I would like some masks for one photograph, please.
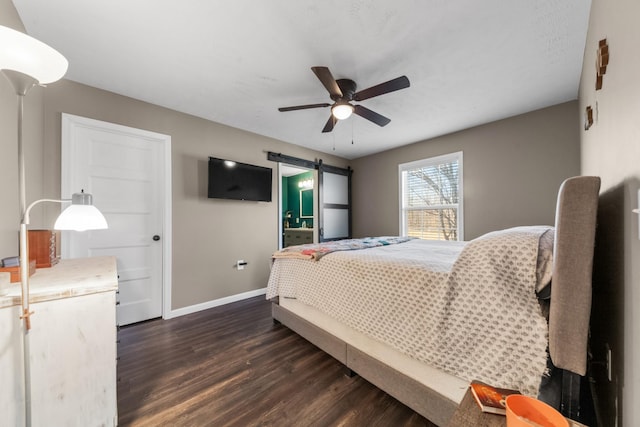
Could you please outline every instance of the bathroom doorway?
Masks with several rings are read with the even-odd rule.
[[[349,167],[344,168],[327,165],[320,159],[312,161],[273,152],[267,152],[267,159],[278,163],[278,210],[279,248],[293,244],[314,243],[351,238],[352,223],[351,206],[351,179],[353,170]]]
[[[280,234],[279,248],[295,245],[318,242],[317,211],[317,170],[304,168],[283,163],[279,163],[279,188]]]

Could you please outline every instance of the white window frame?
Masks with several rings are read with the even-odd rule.
[[[464,240],[464,230],[463,203],[464,199],[463,188],[463,151],[452,153],[424,159],[400,164],[398,166],[399,198],[399,229],[401,235],[406,236],[407,232],[406,216],[405,214],[408,209],[404,206],[405,200],[405,191],[406,183],[403,177],[403,172],[423,167],[433,166],[444,163],[458,162],[458,186],[459,202],[457,206],[457,234],[459,242]]]

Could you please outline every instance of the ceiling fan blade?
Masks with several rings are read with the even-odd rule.
[[[354,113],[382,127],[387,125],[391,121],[390,119],[375,112],[367,108],[360,105],[354,105]]]
[[[410,82],[406,76],[402,76],[391,80],[366,89],[365,89],[354,94],[353,99],[356,101],[360,101],[384,94],[406,88],[410,86]]]
[[[322,133],[324,133],[331,132],[333,129],[338,120],[331,114],[325,126],[322,131]]]
[[[312,70],[330,94],[332,99],[344,97],[341,90],[336,81],[327,67],[320,66],[316,66],[311,68]]]
[[[277,109],[281,112],[282,112],[299,110],[317,108],[329,107],[332,104],[325,103],[321,103],[319,104],[313,104],[296,106],[286,107],[281,107]]]

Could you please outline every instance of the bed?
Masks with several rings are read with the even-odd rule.
[[[526,394],[543,396],[567,415],[576,417],[580,376],[586,373],[588,327],[591,303],[591,275],[597,205],[600,182],[599,177],[574,177],[565,181],[559,189],[554,226],[515,227],[490,233],[468,242],[432,242],[396,237],[382,237],[286,248],[275,254],[267,290],[267,298],[273,300],[273,318],[305,338],[335,358],[351,370],[440,426],[447,425],[472,380],[476,379],[507,388],[517,388]],[[550,386],[551,372],[561,374],[560,387]]]

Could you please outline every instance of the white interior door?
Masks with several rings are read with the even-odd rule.
[[[170,188],[167,184],[170,174],[167,155],[170,151],[170,136],[75,116],[62,114],[62,198],[70,198],[71,194],[82,190],[92,194],[94,203],[106,217],[109,226],[107,230],[90,231],[81,233],[67,232],[63,235],[61,251],[64,258],[112,255],[116,257],[119,277],[119,305],[117,309],[118,324],[124,325],[162,316],[163,310],[163,288],[168,275],[163,267],[170,250],[169,216],[168,201]]]

